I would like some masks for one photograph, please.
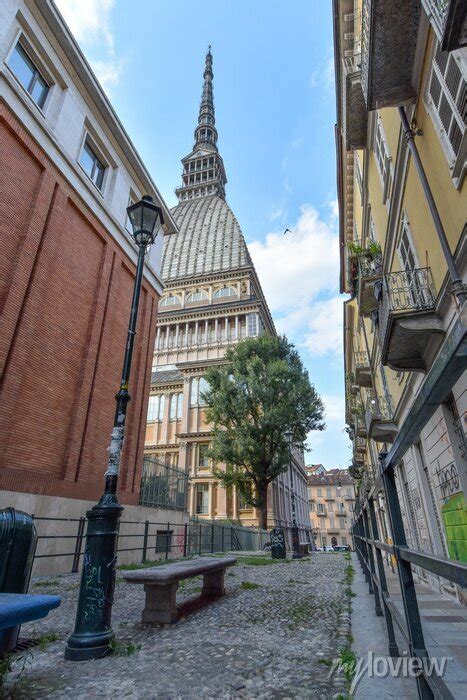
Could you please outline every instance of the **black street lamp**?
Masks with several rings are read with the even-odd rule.
[[[117,494],[118,475],[123,443],[127,406],[131,398],[128,390],[145,256],[147,247],[154,243],[159,226],[163,223],[162,209],[154,204],[152,197],[146,195],[140,201],[126,209],[133,231],[133,237],[138,247],[138,258],[120,388],[115,398],[117,403],[110,445],[104,492],[98,503],[86,513],[88,522],[78,605],[74,632],[68,638],[65,650],[65,658],[76,661],[104,657],[109,651],[111,642],[114,636],[111,626],[111,618],[115,580],[119,523],[123,508],[118,501]]]
[[[289,455],[289,469],[290,477],[291,499],[292,521],[292,547],[293,551],[292,555],[292,559],[301,559],[302,557],[299,546],[299,533],[296,518],[294,484],[292,462],[292,453],[293,433],[290,429],[285,432],[285,437],[287,442]]]

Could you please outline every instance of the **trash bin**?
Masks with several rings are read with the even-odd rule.
[[[27,593],[32,569],[37,540],[37,534],[32,515],[10,508],[0,510],[0,593]],[[12,629],[0,632],[3,649],[12,650],[16,645],[20,627],[18,626]]]

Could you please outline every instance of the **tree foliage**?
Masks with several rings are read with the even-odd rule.
[[[288,468],[289,456],[285,432],[291,430],[293,435],[293,447],[303,450],[309,430],[324,430],[322,401],[314,388],[295,348],[285,337],[263,335],[259,337],[245,339],[227,350],[224,365],[210,368],[205,375],[210,389],[203,394],[207,405],[207,419],[213,426],[211,456],[215,462],[223,462],[227,464],[226,472],[219,472],[218,476],[225,486],[235,485],[248,504],[259,507],[264,515],[267,507],[267,488],[269,483]]]

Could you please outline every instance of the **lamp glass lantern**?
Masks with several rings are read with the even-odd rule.
[[[292,445],[293,436],[293,432],[291,430],[287,430],[286,432],[285,430],[284,436],[289,447],[293,446]]]
[[[158,229],[164,222],[161,208],[154,203],[151,196],[145,194],[140,201],[128,207],[127,212],[130,223],[132,227],[132,235],[138,246],[143,247],[153,244],[156,237]]]

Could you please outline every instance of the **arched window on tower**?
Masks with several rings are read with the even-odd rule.
[[[159,307],[163,307],[177,305],[181,304],[181,301],[179,297],[175,295],[168,295],[161,300],[159,304]]]
[[[221,298],[225,298],[237,296],[237,290],[234,288],[229,286],[225,286],[215,291],[213,297],[215,299]]]
[[[189,303],[204,301],[208,301],[208,296],[206,292],[202,290],[196,290],[196,291],[189,293],[186,298],[186,302]]]

